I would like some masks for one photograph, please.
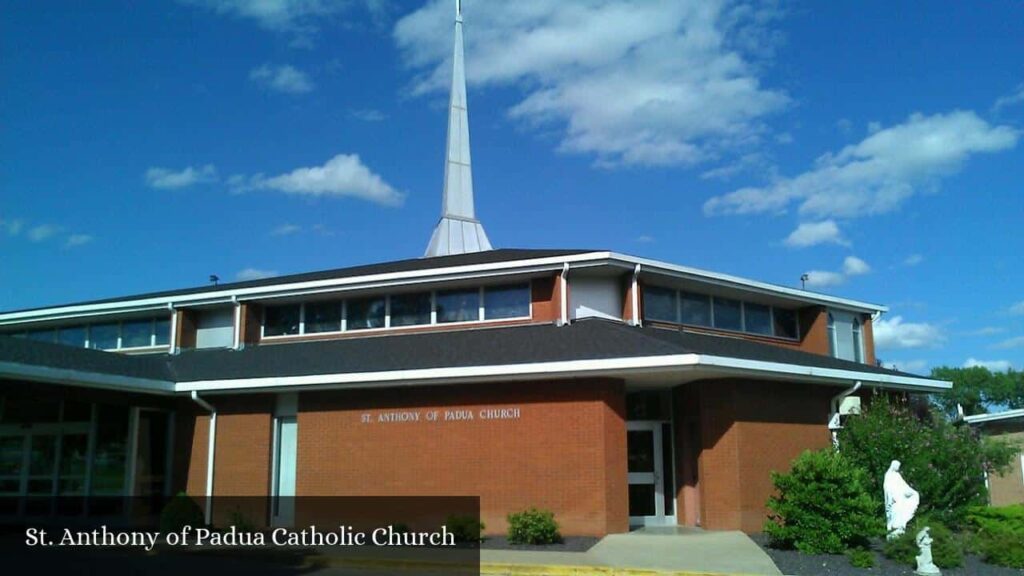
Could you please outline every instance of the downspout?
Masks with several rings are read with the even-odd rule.
[[[632,277],[631,299],[632,315],[632,325],[638,327],[642,326],[642,322],[640,316],[639,291],[639,283],[638,279],[640,274],[641,268],[641,264],[636,264],[634,270]]]
[[[208,452],[205,505],[205,521],[207,526],[212,525],[212,504],[214,472],[217,413],[216,408],[203,399],[199,397],[197,391],[193,390],[191,394],[192,400],[210,413],[210,419],[208,439]]]
[[[241,348],[242,337],[241,332],[242,327],[241,324],[241,304],[238,300],[236,295],[232,295],[232,300],[234,307],[234,326],[233,349],[238,350]]]
[[[569,263],[565,261],[560,276],[560,317],[558,325],[560,326],[564,326],[568,324],[568,292],[567,277],[569,270]]]
[[[839,450],[838,431],[842,428],[839,410],[842,400],[859,390],[862,385],[862,381],[857,381],[852,387],[831,398],[831,414],[828,426],[830,431],[834,448]]]

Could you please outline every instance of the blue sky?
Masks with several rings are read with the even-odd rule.
[[[989,2],[983,11],[961,2],[912,2],[600,2],[464,0],[467,69],[477,211],[496,247],[605,248],[792,286],[808,271],[812,289],[890,305],[876,331],[881,359],[918,372],[940,364],[1024,368],[1024,43],[1024,10],[1018,2]],[[12,309],[203,284],[210,273],[229,280],[420,256],[439,214],[453,2],[288,0],[30,2],[2,0],[0,12],[0,309]]]

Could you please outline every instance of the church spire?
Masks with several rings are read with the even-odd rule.
[[[450,100],[442,214],[429,243],[425,257],[431,257],[483,251],[492,249],[482,225],[475,217],[470,154],[470,147],[464,61],[461,1],[455,0],[456,6],[454,30],[455,39],[454,46],[452,82]]]

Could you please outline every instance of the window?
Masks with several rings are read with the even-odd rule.
[[[713,298],[714,327],[723,329],[739,331],[742,330],[742,306],[740,301],[715,297],[717,298]]]
[[[837,356],[837,351],[836,347],[835,320],[833,314],[830,312],[827,317],[827,331],[829,346],[832,356]]]
[[[154,319],[154,339],[153,344],[157,346],[165,346],[169,345],[170,337],[170,318],[164,317]]]
[[[305,303],[304,329],[304,333],[311,333],[334,332],[341,330],[342,304],[340,301],[330,301],[326,302]]]
[[[777,308],[773,308],[774,332],[775,336],[796,339],[798,335],[797,315],[795,311],[791,310]]]
[[[485,319],[495,319],[525,317],[530,316],[530,284],[521,284],[489,287],[485,288]]]
[[[390,297],[390,323],[391,327],[431,324],[431,294],[428,292],[418,293],[394,295]]]
[[[703,326],[711,326],[711,308],[709,296],[682,292],[680,294],[682,323]]]
[[[56,330],[51,328],[52,329],[45,329],[29,331],[27,334],[28,339],[37,341],[48,342],[56,342]]]
[[[859,362],[863,362],[863,346],[861,322],[859,318],[855,318],[852,325],[853,339],[853,353],[854,361]]]
[[[473,321],[480,320],[479,300],[480,296],[478,288],[442,291],[437,292],[436,306],[437,310],[437,322],[443,323]]]
[[[347,301],[346,306],[347,313],[346,324],[348,330],[354,330],[385,327],[386,300],[383,296],[367,298],[355,299]]]
[[[153,323],[152,319],[140,320],[126,321],[122,323],[121,332],[121,348],[127,348],[151,346]]]
[[[753,303],[744,303],[744,328],[746,332],[757,334],[772,335],[772,330],[771,308],[767,306]]]
[[[289,305],[271,306],[265,307],[264,336],[269,336],[290,335],[299,334],[300,312],[301,308],[301,304],[287,304]]]
[[[115,323],[109,323],[105,324],[95,324],[90,326],[89,333],[89,342],[90,348],[97,349],[115,349],[118,347],[119,331],[119,324]]]
[[[679,322],[676,303],[676,291],[652,286],[643,288],[643,307],[644,318],[649,320],[671,322]]]
[[[73,327],[61,328],[58,333],[58,342],[61,344],[71,346],[82,347],[86,346],[87,330],[86,326],[77,326]]]

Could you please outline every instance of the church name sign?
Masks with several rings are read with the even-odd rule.
[[[360,420],[362,424],[385,423],[446,422],[483,420],[487,421],[496,420],[518,420],[521,415],[520,407],[506,407],[504,408],[455,409],[425,410],[404,410],[382,411],[374,413],[368,412],[362,413]]]

